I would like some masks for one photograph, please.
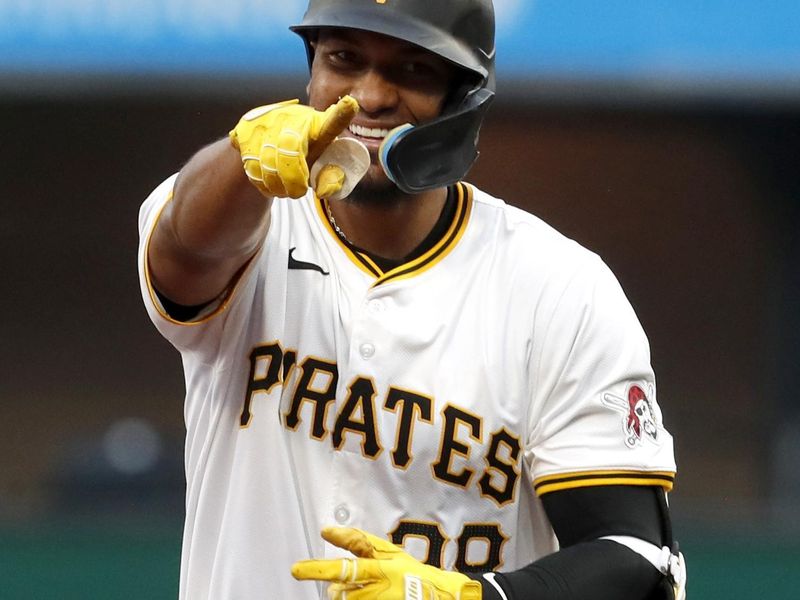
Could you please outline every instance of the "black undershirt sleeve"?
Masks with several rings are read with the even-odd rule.
[[[665,579],[651,563],[637,553],[614,541],[597,539],[609,535],[631,536],[648,541],[659,547],[671,544],[671,534],[664,493],[660,488],[631,486],[601,486],[553,492],[542,496],[543,505],[561,546],[560,550],[516,571],[496,574],[495,581],[503,590],[508,600],[666,600],[672,598]],[[482,582],[484,600],[503,600],[497,590],[480,576],[469,575]]]
[[[195,318],[202,310],[208,306],[211,302],[193,306],[183,305],[174,302],[162,294],[155,288],[153,288],[166,313],[172,318],[177,321],[184,322],[188,322]]]

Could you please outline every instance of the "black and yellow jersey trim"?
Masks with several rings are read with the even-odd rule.
[[[422,255],[410,261],[385,272],[364,252],[360,251],[344,242],[334,229],[328,217],[328,205],[326,200],[317,198],[317,209],[321,220],[330,234],[336,241],[353,263],[365,273],[375,278],[374,287],[385,283],[413,277],[427,271],[443,259],[458,243],[465,231],[471,214],[473,203],[473,189],[467,184],[459,183],[455,185],[457,194],[455,213],[452,221],[441,239]]]
[[[208,303],[210,309],[202,312],[200,317],[193,320],[185,321],[177,320],[167,312],[159,298],[152,281],[149,258],[150,254],[150,244],[156,228],[166,208],[173,200],[174,190],[170,190],[167,198],[158,210],[155,218],[146,238],[143,261],[144,277],[148,293],[152,304],[162,318],[172,324],[191,327],[204,324],[226,310],[232,298],[244,271],[253,263],[252,258],[234,275],[231,285],[215,299]]]
[[[534,490],[538,497],[548,493],[562,490],[595,486],[622,485],[651,486],[659,486],[670,492],[674,483],[675,473],[663,471],[655,472],[624,470],[603,470],[601,471],[589,471],[566,473],[541,477],[534,480]]]

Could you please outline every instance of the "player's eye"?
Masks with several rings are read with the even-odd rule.
[[[354,66],[359,64],[359,57],[355,52],[345,49],[340,49],[328,53],[328,59],[333,65],[343,67]]]
[[[404,74],[419,77],[435,77],[437,74],[436,70],[428,63],[421,61],[407,61],[402,63],[400,69]]]

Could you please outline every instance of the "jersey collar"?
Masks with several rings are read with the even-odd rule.
[[[373,287],[390,282],[413,277],[426,271],[442,260],[457,244],[465,232],[471,213],[473,201],[473,189],[468,184],[461,182],[456,184],[456,206],[452,220],[442,237],[428,250],[421,255],[392,269],[385,272],[365,253],[345,243],[334,229],[328,218],[328,205],[326,200],[317,198],[315,203],[319,217],[329,235],[335,240],[351,261],[361,270],[375,279]]]

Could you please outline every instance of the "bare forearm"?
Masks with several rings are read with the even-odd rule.
[[[212,299],[228,285],[232,277],[258,249],[264,238],[268,227],[271,199],[265,198],[248,180],[243,170],[239,153],[225,138],[200,150],[180,172],[175,185],[173,200],[167,205],[155,229],[150,246],[149,259],[154,282],[161,292],[174,301],[185,304],[196,304]]]
[[[270,200],[264,197],[248,180],[243,170],[239,153],[225,138],[204,148],[195,155],[181,171],[176,182],[170,218],[172,231],[179,245],[190,253],[213,260],[251,253],[261,241],[267,224]]]

